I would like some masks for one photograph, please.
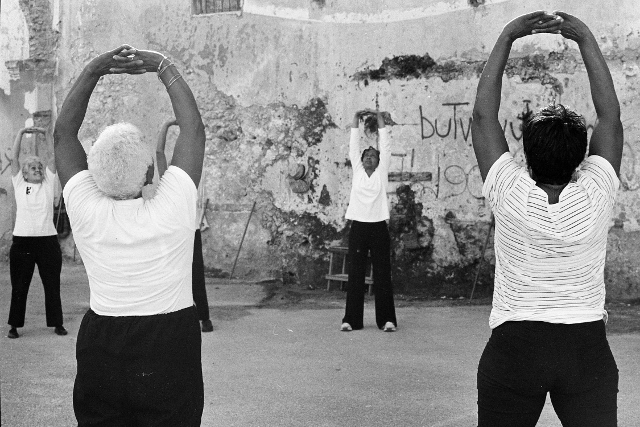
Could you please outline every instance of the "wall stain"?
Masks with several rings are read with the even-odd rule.
[[[328,190],[326,184],[322,188],[318,202],[320,204],[324,206],[329,206],[331,203],[331,198]]]
[[[303,127],[303,139],[307,142],[310,147],[317,145],[322,141],[324,133],[330,128],[337,128],[337,125],[333,121],[327,109],[324,101],[320,98],[312,98],[306,106],[301,109],[298,116],[298,124]]]
[[[358,71],[352,76],[352,80],[369,84],[369,80],[374,81],[401,79],[403,80],[412,79],[439,77],[445,82],[465,77],[479,77],[486,61],[464,61],[458,62],[451,60],[438,63],[426,53],[422,56],[416,55],[402,55],[383,59],[381,66],[376,69],[367,69]],[[570,54],[552,52],[547,55],[537,54],[516,58],[510,58],[507,62],[505,73],[510,78],[516,75],[520,76],[523,82],[538,80],[541,84],[552,86],[557,93],[561,94],[563,90],[563,84],[550,73],[574,73],[578,64],[574,56]]]

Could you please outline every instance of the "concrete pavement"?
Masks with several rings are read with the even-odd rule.
[[[374,326],[373,305],[368,303],[365,309],[365,330],[347,333],[338,331],[343,309],[339,300],[333,308],[314,309],[292,305],[282,309],[257,307],[266,295],[262,285],[208,279],[207,286],[215,332],[203,334],[203,369],[205,380],[205,404],[202,426],[248,426],[432,426],[472,427],[476,425],[476,398],[475,379],[477,363],[490,332],[488,325],[489,306],[445,307],[404,306],[398,309],[399,329],[394,333],[383,333]],[[82,266],[65,264],[63,268],[63,307],[69,336],[58,337],[45,325],[42,287],[36,272],[29,298],[26,325],[17,341],[6,338],[7,328],[2,329],[0,360],[2,391],[2,425],[11,427],[66,426],[75,424],[71,399],[75,369],[75,338],[81,317],[88,307],[88,287]],[[620,370],[619,427],[637,427],[640,422],[640,333],[608,336]],[[10,293],[7,264],[0,264],[0,319],[7,319]],[[561,426],[548,402],[537,426],[546,427]]]

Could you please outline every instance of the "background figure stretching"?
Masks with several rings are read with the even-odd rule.
[[[565,13],[534,12],[514,19],[505,26],[488,59],[478,85],[472,128],[473,144],[484,185],[483,194],[489,202],[495,218],[495,280],[490,325],[492,333],[480,360],[477,375],[479,427],[535,426],[544,407],[547,393],[563,426],[584,427],[608,427],[617,425],[618,370],[605,334],[606,320],[604,270],[608,232],[617,190],[623,143],[620,108],[611,76],[594,36],[583,22]],[[587,159],[587,129],[581,116],[560,104],[551,105],[534,114],[523,126],[523,147],[528,167],[518,166],[509,150],[498,115],[500,105],[503,74],[513,41],[535,33],[555,33],[577,42],[588,74],[597,121],[591,137]]]
[[[19,338],[18,328],[24,326],[27,298],[32,277],[36,264],[44,287],[46,318],[47,327],[54,327],[54,332],[59,335],[66,335],[67,331],[63,326],[63,316],[60,293],[60,278],[62,263],[62,255],[55,226],[53,220],[54,190],[56,175],[55,162],[52,158],[45,168],[41,159],[36,156],[29,156],[23,160],[22,167],[19,161],[22,137],[27,133],[43,133],[50,144],[51,137],[45,129],[32,127],[20,130],[14,142],[12,153],[11,171],[17,209],[12,244],[10,250],[10,274],[12,290],[8,323],[10,327],[8,338]]]
[[[193,298],[198,314],[198,318],[201,323],[201,332],[213,332],[213,326],[210,317],[205,278],[204,271],[204,263],[202,249],[202,240],[200,226],[201,215],[197,215],[196,218],[192,268],[192,288]],[[177,125],[177,121],[173,119],[164,123],[160,132],[156,148],[157,169],[159,180],[167,169],[167,163],[165,151],[166,141],[168,130],[171,126]]]
[[[395,331],[397,324],[393,296],[390,267],[390,239],[387,222],[390,217],[387,197],[388,173],[391,155],[389,135],[381,111],[362,110],[355,113],[352,124],[349,149],[349,156],[353,170],[352,185],[349,204],[345,217],[352,221],[349,236],[348,252],[349,258],[347,297],[345,313],[341,327],[342,332],[363,329],[366,266],[370,250],[373,271],[373,283],[375,298],[375,311],[377,327],[387,332]],[[369,129],[368,136],[377,133],[380,151],[371,146],[360,154],[359,143],[359,122],[365,120],[365,128]]]
[[[125,45],[96,57],[83,70],[64,101],[55,129],[55,146],[56,160],[75,240],[87,271],[90,289],[90,308],[81,321],[76,347],[77,371],[73,395],[74,410],[79,426],[98,425],[200,426],[204,402],[204,391],[201,361],[201,335],[191,288],[191,269],[196,218],[197,187],[201,176],[205,141],[204,126],[192,92],[174,65],[163,55],[157,52],[134,49]],[[135,126],[125,123],[108,126],[98,137],[87,156],[77,137],[92,93],[101,76],[120,73],[141,74],[154,71],[167,90],[180,131],[176,143],[171,165],[161,179],[153,199],[142,199],[142,186],[151,183],[154,173],[152,149]]]

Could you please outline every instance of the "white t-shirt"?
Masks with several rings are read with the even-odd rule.
[[[359,129],[353,128],[351,130],[349,155],[353,171],[352,184],[349,203],[346,213],[345,218],[362,222],[377,222],[389,219],[389,210],[387,194],[388,182],[388,172],[391,158],[389,133],[386,128],[379,129],[379,145],[380,157],[378,166],[371,176],[367,175],[361,160],[361,153],[359,145]]]
[[[552,323],[574,324],[606,319],[604,272],[608,231],[619,181],[608,160],[596,155],[589,156],[582,164],[576,181],[568,184],[560,195],[558,203],[549,205],[547,193],[537,186],[525,167],[518,166],[510,153],[504,153],[491,167],[483,187],[483,194],[489,202],[495,217],[495,237],[494,244],[496,261],[493,304],[489,327],[494,328],[506,321],[540,321]]]
[[[57,235],[53,220],[54,187],[56,176],[48,167],[45,170],[44,178],[42,182],[37,184],[26,182],[21,172],[12,177],[12,179],[17,207],[16,220],[13,232],[14,236],[28,237],[47,236]]]
[[[161,179],[154,197],[150,199],[115,200],[103,194],[97,187],[91,174],[85,170],[74,175],[67,183],[63,192],[75,241],[86,268],[90,287],[90,307],[97,314],[111,316],[144,316],[173,312],[193,305],[191,278],[196,209],[196,187],[186,172],[175,166],[170,166]]]

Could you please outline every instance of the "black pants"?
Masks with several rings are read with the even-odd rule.
[[[8,324],[16,328],[24,326],[27,298],[30,285],[34,270],[37,265],[44,289],[46,317],[47,327],[63,326],[63,316],[60,293],[60,278],[62,263],[62,255],[57,235],[38,237],[28,237],[14,236],[10,250],[10,272],[12,291]]]
[[[372,223],[353,221],[350,228],[348,253],[349,257],[347,297],[345,313],[343,322],[349,323],[354,330],[363,329],[364,300],[366,289],[365,282],[368,253],[371,252],[371,260],[373,271],[373,285],[375,297],[375,306],[376,324],[381,330],[388,321],[397,326],[391,280],[390,261],[390,238],[386,222],[384,221]]]
[[[198,228],[195,233],[194,242],[194,249],[192,267],[192,289],[193,297],[197,310],[199,320],[201,321],[210,320],[209,310],[208,301],[205,283],[204,268],[204,264],[202,250],[202,245],[201,232]]]
[[[77,371],[73,394],[73,406],[79,426],[200,426],[204,402],[204,392],[201,359],[201,334],[194,306],[171,313],[148,316],[125,316],[121,317],[101,316],[90,310],[85,315],[79,328],[76,347]]]
[[[607,340],[603,321],[567,325],[542,322],[517,321],[504,323],[494,329],[480,360],[477,374],[479,427],[520,427],[535,426],[543,409],[547,392],[563,427],[609,427],[617,425],[618,370]]]

